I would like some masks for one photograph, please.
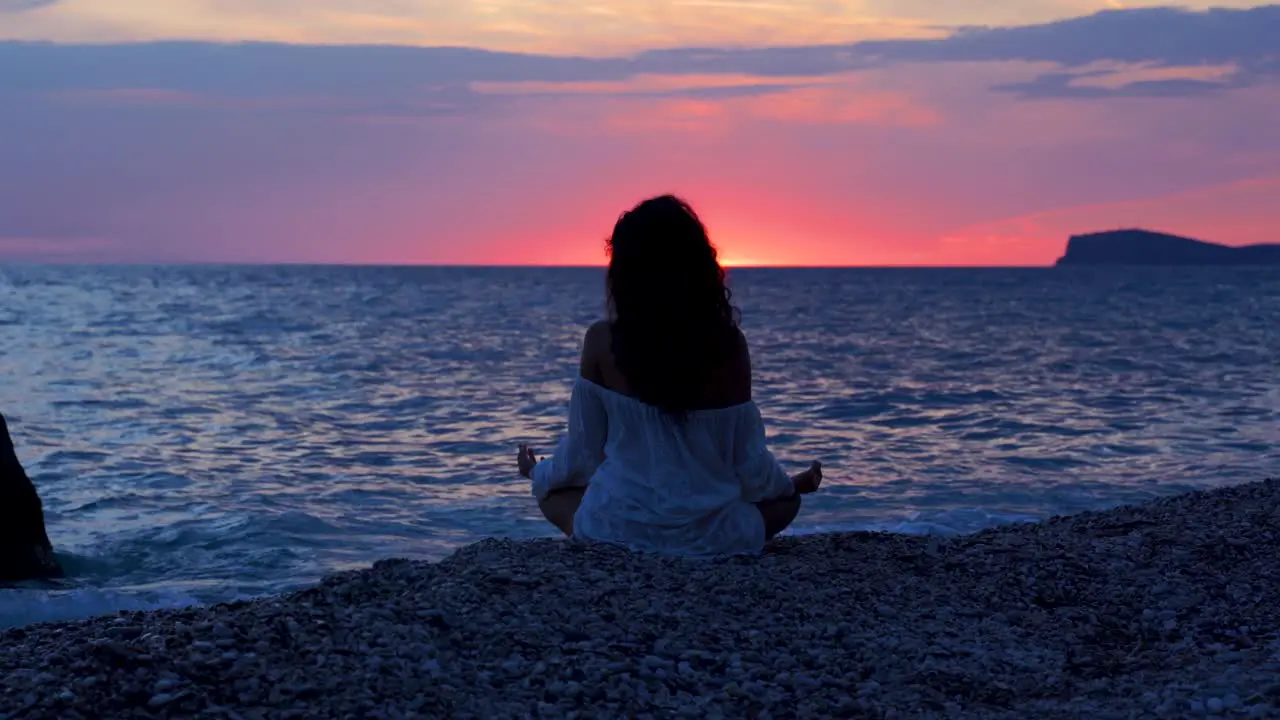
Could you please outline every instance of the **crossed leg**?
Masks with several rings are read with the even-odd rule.
[[[539,508],[544,517],[568,537],[572,537],[574,517],[580,505],[586,488],[572,487],[553,491],[546,499],[539,501]],[[790,498],[763,501],[755,504],[765,523],[766,540],[770,540],[789,526],[797,516],[801,507],[801,495],[795,495]]]
[[[570,487],[552,491],[547,498],[539,501],[539,508],[546,519],[554,525],[569,538],[573,536],[573,520],[585,492],[585,488],[577,487]]]
[[[757,508],[761,514],[765,525],[766,541],[773,539],[776,535],[786,529],[797,516],[801,507],[801,496],[797,494],[789,498],[773,500],[768,500],[756,503]]]

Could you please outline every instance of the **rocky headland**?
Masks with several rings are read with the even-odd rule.
[[[1056,266],[1149,266],[1280,265],[1280,244],[1263,244],[1243,246],[1230,246],[1168,234],[1138,229],[1126,229],[1070,236],[1064,256],[1056,262]]]

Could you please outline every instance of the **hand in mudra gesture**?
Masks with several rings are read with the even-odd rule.
[[[539,461],[530,447],[524,443],[520,443],[518,450],[517,461],[518,469],[521,475],[526,478],[531,478],[532,471],[534,467]]]
[[[822,469],[820,461],[813,461],[809,469],[796,475],[792,479],[797,493],[802,494],[807,494],[815,492],[818,490],[822,481]]]

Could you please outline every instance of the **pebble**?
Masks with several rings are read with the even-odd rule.
[[[241,603],[122,615],[0,630],[0,711],[27,718],[202,717],[250,720],[350,718],[738,718],[919,717],[1005,719],[1205,715],[1280,718],[1280,481],[1265,481],[951,538],[853,532],[780,538],[761,557],[692,562],[554,540],[488,540],[459,550],[438,564],[387,559],[365,570],[336,574],[303,591]]]

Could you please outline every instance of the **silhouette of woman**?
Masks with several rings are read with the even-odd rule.
[[[823,477],[819,462],[790,478],[767,448],[762,417],[753,400],[750,353],[715,250],[701,221],[686,202],[669,195],[648,199],[620,217],[608,243],[610,262],[607,274],[609,318],[588,328],[569,408],[568,429],[550,458],[539,461],[531,448],[521,444],[517,458],[519,472],[530,480],[543,516],[568,536],[623,545],[634,550],[697,557],[757,552],[798,515],[802,494],[817,491]]]

